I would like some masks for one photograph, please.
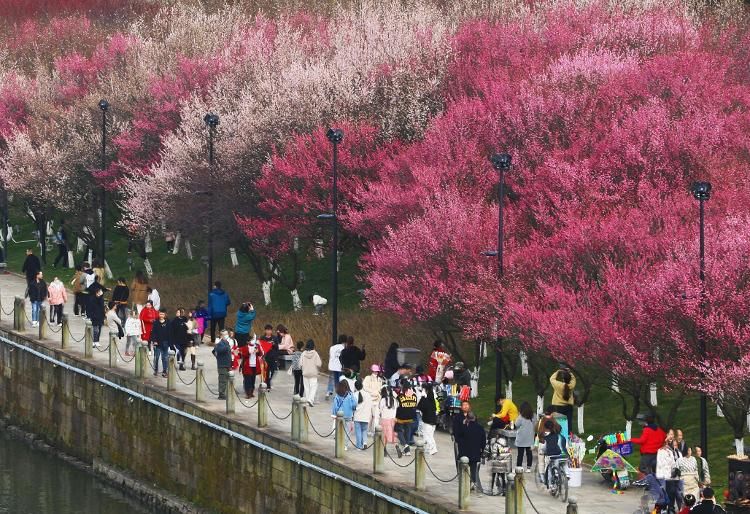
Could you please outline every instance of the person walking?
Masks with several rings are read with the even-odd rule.
[[[519,410],[519,414],[514,423],[517,431],[515,445],[518,451],[516,462],[516,468],[522,467],[524,454],[526,455],[526,473],[531,472],[532,462],[532,447],[534,443],[535,431],[536,424],[532,407],[528,402],[523,402]]]
[[[88,313],[89,307],[92,302],[95,295],[92,287],[96,282],[96,276],[89,262],[84,262],[82,265],[82,272],[80,277],[81,291],[83,295],[82,300],[85,305],[85,314],[83,315],[84,319],[88,319],[89,317]]]
[[[168,357],[168,352],[170,347],[170,343],[169,339],[171,330],[169,321],[167,316],[166,309],[159,309],[158,318],[152,325],[149,338],[149,342],[153,344],[154,354],[154,376],[158,376],[159,363],[161,359],[162,365],[162,377],[167,377]]]
[[[398,403],[396,414],[395,428],[400,445],[396,447],[398,456],[401,457],[402,453],[407,456],[411,455],[411,448],[414,444],[414,433],[413,428],[416,417],[417,400],[417,396],[410,383],[407,379],[402,379],[400,383],[400,391],[397,397]]]
[[[574,397],[573,392],[576,385],[576,378],[568,368],[562,368],[551,375],[549,380],[553,390],[552,404],[557,412],[567,417],[567,433],[573,433],[572,418],[573,413]]]
[[[172,347],[176,354],[177,361],[179,365],[179,370],[184,371],[185,358],[187,353],[187,348],[190,343],[191,338],[188,332],[187,319],[184,308],[178,308],[175,313],[175,317],[171,320],[171,331],[170,340]]]
[[[39,314],[42,304],[48,298],[48,288],[46,283],[43,279],[43,271],[37,271],[35,277],[28,285],[28,294],[32,309],[32,327],[38,327],[39,323]]]
[[[655,419],[653,415],[647,415],[645,419],[646,424],[643,429],[640,437],[630,439],[631,443],[640,445],[640,458],[639,471],[644,475],[655,473],[657,462],[657,452],[664,442],[666,438],[666,434],[662,428],[655,424]]]
[[[697,460],[692,454],[692,449],[687,446],[686,454],[685,456],[678,458],[676,464],[680,472],[680,476],[683,481],[683,492],[686,494],[690,494],[696,497],[700,496],[700,489],[698,477],[698,467]],[[677,447],[679,451],[679,445]]]
[[[106,279],[106,275],[105,268],[104,264],[102,260],[97,258],[92,261],[92,269],[100,285],[104,286]]]
[[[348,335],[345,348],[341,352],[339,358],[342,368],[343,369],[349,369],[358,375],[360,370],[360,362],[366,358],[366,352],[365,348],[359,349],[354,343],[354,337]]]
[[[469,461],[471,486],[471,490],[481,492],[481,486],[478,480],[478,465],[481,460],[483,451],[486,444],[486,435],[484,429],[477,421],[476,417],[473,412],[469,412],[461,423],[458,424],[458,431],[453,433],[457,446],[457,457],[467,457]]]
[[[198,300],[195,310],[194,316],[196,320],[197,328],[199,336],[197,343],[198,345],[202,344],[204,335],[209,323],[210,316],[203,300]],[[213,340],[210,342],[213,343]]]
[[[301,359],[304,347],[304,343],[301,341],[296,342],[296,350],[292,355],[292,361],[289,369],[294,379],[294,385],[293,394],[302,397],[304,396],[304,388],[302,371],[301,366]]]
[[[140,311],[139,318],[141,322],[142,330],[141,338],[144,342],[148,342],[149,350],[151,350],[152,346],[150,337],[153,325],[159,318],[159,312],[155,309],[150,301],[146,301],[145,306]]]
[[[148,299],[148,281],[142,270],[137,270],[129,288],[130,298],[135,310],[140,314],[141,311],[144,307]]]
[[[321,357],[315,349],[315,342],[311,339],[306,342],[305,349],[300,359],[301,365],[301,369],[303,380],[304,398],[310,406],[314,406],[316,394],[318,386],[318,376],[322,363]]]
[[[288,330],[286,326],[282,324],[278,324],[276,329],[277,333],[279,355],[289,355],[293,353],[295,347],[293,339]]]
[[[702,455],[702,448],[699,446],[695,446],[695,456],[698,475],[698,482],[701,492],[703,489],[711,484],[711,478],[709,466],[707,461]]]
[[[354,413],[357,406],[357,402],[350,390],[347,381],[342,381],[336,384],[336,395],[332,403],[331,416],[335,419],[339,411],[343,411],[344,423],[344,430],[351,436],[353,425],[352,427]],[[348,447],[347,439],[345,436],[345,451]]]
[[[83,286],[82,281],[83,269],[81,265],[76,265],[75,272],[70,284],[73,288],[74,298],[74,316],[85,316],[86,304],[86,297],[83,291]]]
[[[251,302],[246,302],[241,304],[236,316],[235,331],[235,336],[238,346],[241,347],[245,346],[249,341],[253,323],[256,317],[256,312]]]
[[[399,346],[396,342],[392,342],[389,347],[386,353],[384,360],[384,377],[390,377],[397,372],[400,366],[398,359],[398,352]]]
[[[187,353],[190,357],[191,361],[191,370],[196,370],[196,349],[200,342],[200,337],[197,326],[197,322],[194,316],[194,311],[188,311],[186,326],[187,328]]]
[[[336,344],[331,346],[329,350],[329,358],[328,365],[329,377],[328,388],[326,396],[327,401],[333,393],[335,387],[339,382],[342,371],[342,365],[339,358],[345,346],[347,336],[343,334],[340,335]]]
[[[232,365],[232,356],[228,330],[222,330],[220,333],[220,338],[213,348],[212,353],[215,357],[217,362],[219,399],[226,399],[229,372]]]
[[[152,302],[155,309],[160,310],[161,306],[160,295],[157,289],[151,287],[147,287],[147,294],[148,292],[147,300]]]
[[[89,300],[87,308],[88,319],[91,320],[93,336],[93,346],[99,349],[101,331],[105,321],[105,310],[103,288],[92,288],[89,296]]]
[[[38,272],[42,270],[41,262],[37,256],[33,254],[33,249],[30,248],[26,250],[26,257],[22,266],[22,272],[25,273],[27,284],[27,286],[31,284],[35,279]]]
[[[130,292],[124,278],[121,277],[117,279],[117,283],[112,292],[112,296],[111,300],[114,301],[117,305],[116,311],[121,323],[124,324],[127,317],[128,304]]]
[[[61,220],[59,226],[54,235],[54,242],[57,248],[58,253],[53,263],[53,268],[56,268],[60,261],[64,267],[68,265],[68,240],[64,220]]]
[[[64,305],[67,301],[68,295],[64,284],[58,277],[54,277],[53,281],[48,285],[48,302],[50,309],[50,323],[55,323],[59,326],[62,325]]]
[[[208,298],[208,310],[210,318],[210,330],[211,342],[215,337],[215,331],[218,326],[220,331],[224,329],[225,321],[227,314],[227,309],[231,302],[228,294],[222,288],[222,282],[216,281]]]
[[[261,346],[255,338],[254,338],[246,344],[239,348],[240,364],[241,371],[243,375],[243,387],[246,399],[250,399],[254,397],[254,393],[257,375],[262,374],[261,370],[263,361],[263,351]]]
[[[368,433],[369,422],[372,416],[372,399],[369,393],[363,390],[363,385],[360,380],[356,380],[355,385],[357,405],[354,415],[355,441],[357,448],[361,450],[365,449]]]
[[[119,349],[119,343],[122,337],[124,337],[125,333],[117,311],[118,305],[115,301],[110,301],[107,306],[107,310],[105,319],[110,335],[115,334],[114,342]],[[110,342],[113,342],[112,338],[110,336]]]
[[[385,385],[385,381],[381,375],[381,367],[377,364],[373,364],[371,367],[371,372],[363,381],[364,390],[369,393],[372,399],[372,417],[369,423],[371,430],[379,424],[381,391]]]
[[[138,317],[138,314],[134,308],[133,310],[131,310],[124,327],[126,340],[125,356],[129,356],[134,354],[134,352],[138,351],[138,343],[141,337],[142,331],[141,326],[141,322]]]
[[[395,432],[395,420],[398,404],[397,399],[395,394],[390,386],[384,386],[381,390],[379,404],[380,425],[382,430],[382,434],[384,446],[384,452],[387,453],[387,445],[390,443],[397,447],[397,438]]]
[[[431,455],[435,455],[438,451],[434,435],[437,423],[437,406],[432,384],[426,383],[422,386],[424,393],[418,403],[417,408],[421,415],[420,428],[424,441],[424,451]]]

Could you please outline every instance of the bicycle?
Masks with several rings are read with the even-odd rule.
[[[537,466],[534,475],[537,488],[541,489],[542,485],[553,497],[557,497],[564,503],[568,501],[569,488],[568,479],[566,471],[567,463],[567,456],[559,455],[563,458],[551,458],[545,455],[544,459],[538,459]],[[545,463],[544,471],[540,471],[541,465],[541,461]],[[546,478],[548,474],[548,481]]]

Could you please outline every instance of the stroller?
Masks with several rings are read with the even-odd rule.
[[[500,435],[499,431],[493,430],[489,435],[487,444],[484,450],[483,460],[487,465],[491,474],[489,489],[486,493],[491,496],[505,496],[507,489],[507,475],[512,472],[512,454],[506,439]],[[497,484],[497,493],[495,488]]]
[[[451,385],[443,385],[434,389],[440,409],[438,414],[437,427],[446,432],[452,434],[453,426],[452,424],[454,416],[460,412],[461,402],[458,393],[457,386]]]

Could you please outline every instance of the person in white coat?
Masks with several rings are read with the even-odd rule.
[[[320,356],[315,349],[315,345],[313,340],[308,340],[300,358],[301,367],[303,380],[304,398],[310,406],[314,406],[318,383],[318,376],[322,363]]]
[[[139,319],[137,310],[134,309],[130,311],[130,315],[126,320],[124,329],[126,338],[125,356],[133,355],[138,348],[138,343],[140,340],[142,331],[140,318]],[[130,350],[132,345],[132,352]]]
[[[384,379],[381,375],[381,367],[377,364],[373,364],[371,367],[371,374],[364,378],[363,383],[364,392],[365,391],[370,394],[373,403],[372,416],[369,422],[369,428],[368,435],[372,435],[374,428],[380,423],[379,406],[382,388],[386,385]]]
[[[370,395],[367,391],[363,391],[363,383],[359,380],[355,380],[355,398],[358,403],[353,417],[355,429],[355,441],[357,449],[364,450],[366,445],[369,422],[372,416],[373,401]]]
[[[329,353],[329,360],[328,365],[329,377],[328,388],[326,396],[327,401],[334,393],[334,389],[338,383],[342,373],[342,366],[339,358],[341,353],[345,347],[347,339],[346,335],[343,334],[339,336],[337,344],[331,346]]]

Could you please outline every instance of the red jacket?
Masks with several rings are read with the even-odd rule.
[[[639,444],[641,446],[640,450],[641,454],[656,454],[658,450],[662,447],[666,438],[666,433],[660,427],[653,425],[648,425],[644,427],[640,438],[631,438],[631,443]]]
[[[238,349],[241,363],[241,371],[243,375],[252,375],[257,373],[255,368],[262,368],[264,361],[262,348],[260,344],[248,343],[248,344]],[[256,366],[251,366],[251,359],[250,350],[255,347],[256,353]]]

